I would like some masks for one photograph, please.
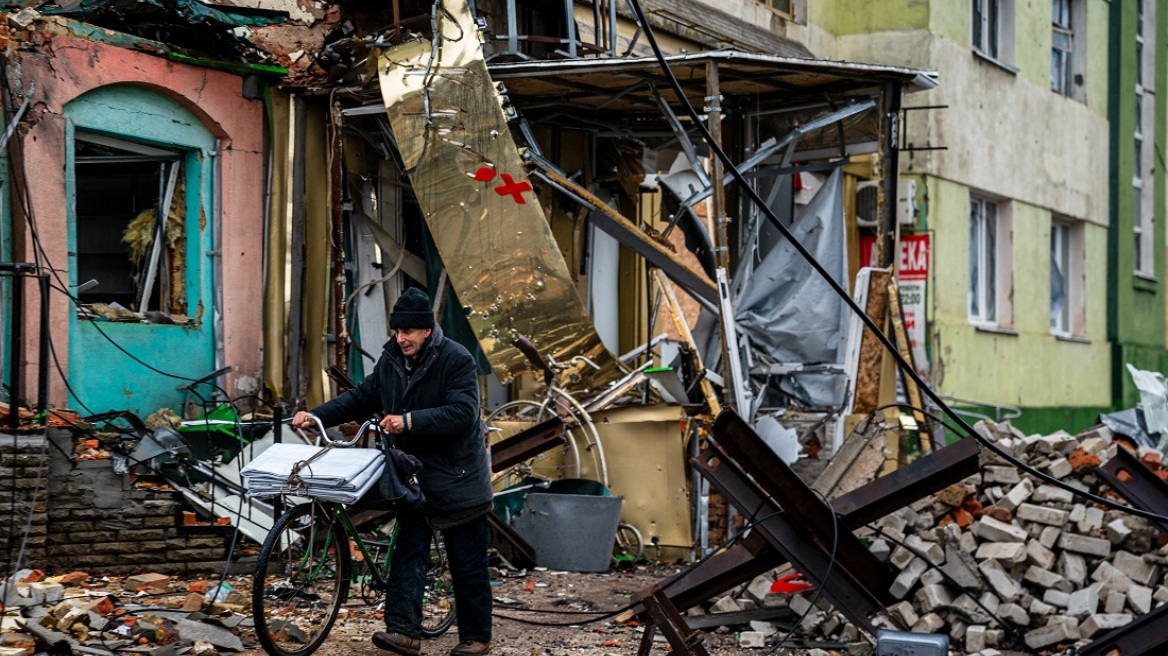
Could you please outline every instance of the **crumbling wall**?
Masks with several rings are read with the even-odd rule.
[[[182,501],[179,492],[135,489],[130,476],[115,473],[110,459],[75,461],[65,455],[73,453],[73,437],[68,431],[51,437],[60,449],[52,449],[50,482],[47,492],[47,536],[42,560],[25,559],[27,563],[48,571],[93,570],[108,574],[132,574],[148,571],[171,573],[220,570],[226,556],[225,536],[189,534],[182,527]]]
[[[45,433],[35,433],[22,435],[0,434],[0,509],[0,516],[11,515],[11,521],[0,522],[0,558],[10,558],[14,563],[23,545],[23,563],[40,562],[44,559],[47,533],[47,504],[49,477],[47,451],[48,442]]]

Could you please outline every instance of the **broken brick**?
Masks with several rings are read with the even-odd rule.
[[[114,611],[113,599],[109,596],[103,596],[97,598],[82,607],[87,611],[91,611],[100,615],[105,615]]]
[[[939,501],[949,506],[956,508],[962,507],[965,501],[973,492],[969,487],[958,484],[954,484],[942,490],[935,495]]]
[[[54,582],[60,583],[63,585],[73,585],[84,586],[90,575],[87,572],[75,571],[58,577],[53,577],[57,580],[51,581]]]
[[[35,640],[32,636],[24,633],[5,633],[0,644],[0,649],[5,650],[1,653],[25,654],[31,656],[37,652],[37,646]],[[10,652],[7,650],[15,650]]]
[[[200,594],[191,592],[193,593],[188,593],[181,607],[183,611],[191,612],[200,611],[205,603],[205,598]]]
[[[127,578],[123,583],[123,587],[128,590],[147,590],[151,592],[166,592],[171,577],[157,573],[148,573],[131,576]]]
[[[1099,466],[1102,461],[1098,456],[1087,454],[1082,448],[1078,448],[1070,455],[1069,460],[1072,470],[1076,473],[1081,473]]]
[[[989,517],[998,521],[1006,523],[1012,523],[1013,519],[1013,514],[1009,511],[1003,508],[996,506],[992,506],[982,510],[982,517]]]

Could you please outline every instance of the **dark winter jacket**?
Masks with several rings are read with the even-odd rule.
[[[419,459],[424,467],[418,479],[427,500],[422,510],[431,513],[446,513],[488,503],[492,498],[489,464],[481,421],[476,363],[467,350],[458,343],[445,339],[440,327],[436,327],[420,350],[411,375],[407,376],[406,361],[396,341],[392,339],[387,343],[373,371],[355,388],[311,410],[327,427],[350,421],[364,421],[377,412],[396,415],[409,413],[411,428],[394,437],[394,444]]]

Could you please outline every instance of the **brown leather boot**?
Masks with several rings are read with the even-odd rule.
[[[462,641],[450,651],[450,656],[480,656],[489,652],[491,648],[489,643],[473,641]]]
[[[411,638],[400,633],[380,631],[373,634],[372,641],[378,648],[396,653],[402,656],[420,656],[420,651],[421,641],[416,638]],[[486,653],[484,652],[474,652],[477,653]]]

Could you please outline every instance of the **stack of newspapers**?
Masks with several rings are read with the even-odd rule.
[[[324,448],[310,445],[281,443],[272,445],[240,471],[248,491],[247,495],[255,499],[285,494],[349,504],[356,502],[377,482],[385,466],[384,456],[380,450],[367,448]]]

